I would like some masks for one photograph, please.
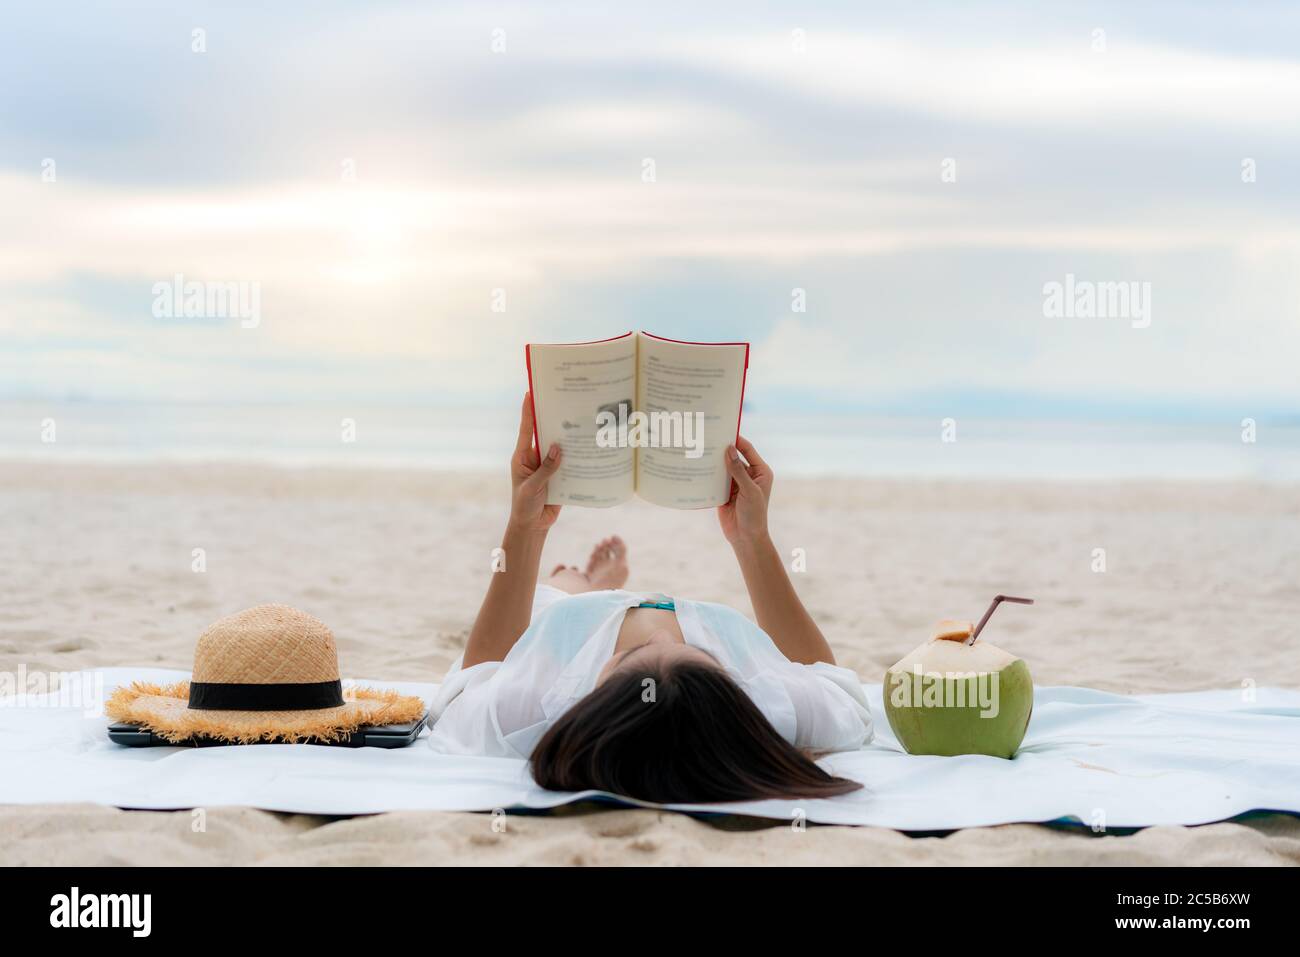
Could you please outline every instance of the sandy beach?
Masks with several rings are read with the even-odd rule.
[[[934,620],[976,617],[997,591],[1034,596],[1039,605],[999,616],[997,644],[1028,660],[1037,683],[1082,685],[1128,694],[1263,685],[1300,688],[1294,617],[1300,601],[1300,502],[1295,486],[1228,483],[1034,483],[782,478],[779,472],[771,525],[781,550],[804,549],[807,567],[795,584],[843,663],[869,681],[927,637]],[[485,586],[505,514],[507,476],[409,471],[296,470],[234,465],[109,466],[7,463],[0,467],[0,575],[0,670],[73,670],[98,666],[148,665],[189,669],[195,638],[214,618],[262,602],[288,602],[319,616],[335,630],[345,675],[436,682],[460,651]],[[810,827],[803,833],[746,819],[714,824],[661,812],[570,808],[549,816],[511,817],[506,833],[494,833],[486,814],[408,813],[338,820],[230,808],[211,810],[206,833],[191,833],[188,813],[131,812],[82,805],[0,808],[0,864],[693,864],[1300,864],[1300,819],[1265,813],[1240,822],[1103,836],[1051,826],[1016,825],[919,838],[875,828]],[[678,512],[635,504],[608,511],[567,509],[551,537],[543,564],[584,561],[592,540],[616,531],[630,543],[631,587],[749,606],[738,571],[710,513]],[[193,572],[194,549],[202,549],[206,571]],[[1105,571],[1093,571],[1099,549],[1104,549]]]

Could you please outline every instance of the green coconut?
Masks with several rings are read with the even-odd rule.
[[[883,689],[884,707],[891,729],[908,753],[916,755],[943,755],[980,754],[1003,758],[1013,757],[1025,735],[1032,710],[1034,685],[1025,661],[989,643],[969,641],[973,629],[969,623],[942,622],[933,639],[925,642],[886,671]]]

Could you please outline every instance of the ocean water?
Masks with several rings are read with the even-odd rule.
[[[1300,481],[1300,425],[1259,421],[1254,442],[1243,442],[1241,420],[1216,422],[1064,421],[958,418],[952,441],[944,441],[943,424],[937,419],[851,415],[782,415],[746,412],[742,430],[782,474],[995,479],[1178,479]],[[67,462],[251,462],[286,466],[416,468],[445,470],[502,468],[514,443],[517,408],[470,408],[328,404],[264,405],[29,402],[0,402],[0,460]]]

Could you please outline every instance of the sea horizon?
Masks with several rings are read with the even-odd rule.
[[[1262,419],[1252,426],[1240,420],[1130,420],[979,415],[938,416],[850,412],[777,412],[746,409],[741,428],[782,475],[813,477],[1068,480],[1179,479],[1300,482],[1300,423]],[[104,464],[239,463],[298,468],[323,467],[476,471],[502,468],[514,439],[514,404],[449,406],[336,402],[235,403],[61,400],[0,402],[0,461]]]

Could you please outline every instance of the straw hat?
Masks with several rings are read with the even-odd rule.
[[[423,699],[387,690],[341,688],[335,640],[329,628],[311,615],[285,605],[261,605],[221,619],[210,626],[198,639],[191,681],[162,686],[137,682],[116,689],[104,707],[109,718],[141,725],[166,740],[179,743],[198,736],[232,743],[330,741],[347,737],[359,727],[399,724],[417,720],[425,711]]]

